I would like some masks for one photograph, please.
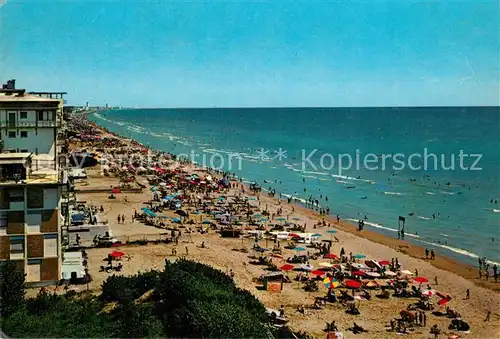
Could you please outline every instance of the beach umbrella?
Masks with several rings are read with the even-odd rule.
[[[316,233],[311,236],[313,237],[321,237],[322,235],[323,234]]]
[[[295,218],[292,218],[292,220],[298,221],[301,219],[297,217],[293,217]]]
[[[366,256],[360,253],[356,253],[358,254],[353,255],[353,258],[359,259],[366,258]]]
[[[257,199],[254,197],[247,197],[247,200],[253,201]]]
[[[381,276],[379,273],[375,272],[365,272],[367,276],[374,278],[377,278]]]
[[[175,222],[181,222],[181,219],[176,217],[175,218],[171,218],[172,221]]]
[[[262,218],[259,220],[263,221],[267,221],[270,219],[266,218]]]
[[[344,284],[347,288],[356,289],[360,288],[361,286],[361,282],[354,280],[346,280],[345,279]]]
[[[303,264],[299,266],[299,269],[306,271],[312,271],[313,269],[313,265]]]
[[[338,256],[332,253],[328,253],[324,255],[323,258],[331,259],[335,259],[339,257]]]
[[[289,271],[293,269],[294,269],[294,265],[288,264],[286,264],[282,266],[281,265],[280,270],[285,271]]]
[[[289,233],[289,237],[294,238],[300,238],[300,235],[293,233],[291,233],[290,235]]]
[[[257,217],[262,217],[262,214],[255,214],[252,216]]]
[[[315,275],[320,276],[324,275],[326,273],[323,271],[317,270],[313,270],[312,272],[311,270],[311,274]]]
[[[114,258],[119,258],[125,255],[126,254],[120,251],[114,251],[110,253],[110,256]]]
[[[361,300],[359,301],[368,300],[362,296],[358,295],[357,295],[352,298],[355,300]]]
[[[326,277],[323,281],[324,286],[328,288],[335,288],[339,286],[340,284],[337,280],[332,277]]]
[[[444,298],[439,301],[438,304],[440,306],[442,306],[446,304],[453,299],[450,297],[447,298]]]
[[[390,276],[394,276],[398,275],[396,273],[389,270],[388,270],[384,272],[385,275]]]
[[[353,271],[352,274],[358,276],[366,276],[366,273],[364,271],[356,270],[358,271]]]
[[[402,274],[405,275],[414,275],[411,271],[407,270],[403,270],[399,272]]]
[[[428,281],[428,279],[424,277],[422,277],[418,276],[413,279],[413,280],[419,283],[427,283]]]
[[[373,287],[377,287],[380,285],[375,281],[369,281],[365,284],[366,287],[375,288]]]
[[[325,268],[330,268],[334,267],[334,265],[330,263],[326,262],[322,262],[318,264],[320,267]]]
[[[427,290],[423,292],[422,291],[422,295],[428,296],[429,297],[435,294],[436,293],[432,290]]]
[[[386,266],[390,265],[390,262],[386,260],[382,260],[378,262],[381,266]]]
[[[117,194],[121,192],[120,188],[116,187],[112,189],[112,193]]]
[[[213,222],[210,220],[203,220],[202,224],[210,224]]]
[[[359,263],[355,263],[351,264],[351,266],[357,269],[366,269],[367,267],[366,265]]]
[[[281,221],[285,221],[286,219],[287,218],[280,217],[275,219],[275,220]]]
[[[295,247],[294,250],[297,251],[303,251],[306,249],[302,247]]]
[[[330,235],[330,240],[332,240],[333,236],[333,234],[337,233],[337,231],[332,229],[328,230],[327,229],[327,233],[331,234]]]

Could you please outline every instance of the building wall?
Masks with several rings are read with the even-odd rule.
[[[2,132],[2,140],[4,140],[4,148],[15,150],[18,152],[32,152],[36,154],[48,154],[51,158],[55,158],[56,151],[55,132],[55,128],[4,128]],[[15,138],[9,137],[9,132],[13,132],[17,135]],[[26,138],[22,137],[22,132],[27,134]]]
[[[60,267],[61,255],[59,215],[60,191],[57,184],[40,186],[31,185],[19,187],[2,187],[0,197],[1,202],[0,207],[0,260],[16,260],[17,264],[22,266],[22,270],[27,273],[27,282],[54,281],[61,279],[61,271]]]

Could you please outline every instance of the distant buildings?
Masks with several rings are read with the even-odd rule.
[[[61,231],[62,219],[60,212],[62,190],[67,182],[67,177],[58,160],[60,151],[57,140],[62,138],[61,129],[63,109],[63,93],[36,92],[28,93],[23,89],[15,89],[15,80],[9,80],[0,91],[0,260],[10,260],[16,263],[19,269],[26,273],[27,283],[50,283],[61,279]]]

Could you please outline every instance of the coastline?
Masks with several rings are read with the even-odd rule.
[[[314,221],[324,220],[335,228],[351,234],[357,237],[363,238],[375,243],[386,246],[399,252],[403,255],[407,255],[414,258],[427,262],[437,268],[453,273],[474,283],[476,285],[500,293],[500,283],[495,283],[493,279],[487,280],[478,278],[478,268],[467,263],[462,262],[437,252],[434,260],[425,260],[425,247],[403,240],[399,240],[371,230],[358,231],[356,226],[353,223],[341,220],[338,224],[333,216],[338,212],[332,210],[329,216],[320,216],[320,214],[299,204],[290,203],[290,206],[294,206],[294,208],[309,216]],[[115,132],[113,132],[93,121],[88,120],[87,114],[85,117],[89,124],[114,136],[124,140],[130,140],[138,144],[142,143],[132,138],[126,137]],[[271,204],[276,204],[277,199],[266,196],[268,195],[264,193],[261,197],[261,201]],[[195,164],[189,164],[194,168],[201,169]],[[322,228],[317,228],[315,232],[321,233]],[[247,190],[249,185],[243,184]]]

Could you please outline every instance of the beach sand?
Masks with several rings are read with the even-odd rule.
[[[263,266],[250,264],[249,254],[232,250],[240,247],[251,248],[254,240],[221,238],[214,231],[204,235],[196,233],[189,237],[185,234],[177,246],[177,255],[184,255],[186,245],[189,251],[188,258],[208,264],[225,271],[234,270],[237,285],[252,292],[268,307],[277,309],[283,304],[291,329],[305,331],[316,337],[324,337],[325,322],[334,320],[346,337],[356,337],[345,330],[355,322],[368,330],[368,334],[356,336],[362,338],[385,338],[399,336],[392,332],[387,332],[386,327],[391,319],[399,317],[399,312],[417,299],[393,298],[383,300],[374,297],[370,300],[357,302],[362,315],[355,316],[346,314],[343,306],[338,303],[328,305],[322,310],[311,309],[315,296],[324,296],[327,290],[320,282],[319,292],[308,293],[302,290],[296,281],[286,284],[281,294],[258,290],[253,280],[266,272]],[[500,338],[500,283],[477,279],[477,269],[437,254],[435,260],[423,260],[423,248],[367,230],[358,232],[353,224],[342,222],[338,224],[327,218],[326,222],[339,232],[334,235],[341,241],[333,244],[331,252],[338,254],[342,246],[347,253],[363,253],[368,259],[389,260],[397,257],[403,269],[418,270],[420,276],[428,277],[432,288],[454,297],[447,305],[459,313],[472,327],[470,334],[459,334],[464,337],[477,338]],[[139,211],[153,195],[147,188],[141,193],[120,193],[115,200],[108,199],[109,193],[77,193],[78,200],[84,200],[96,206],[104,206],[104,216],[109,222],[113,235],[121,240],[127,238],[154,237],[166,231],[131,221],[134,210]],[[140,271],[163,268],[165,259],[175,260],[171,255],[172,243],[142,246],[124,245],[119,249],[132,257],[122,259],[123,271],[115,274],[134,274]],[[322,219],[319,215],[303,207],[282,202],[262,194],[259,200],[250,203],[259,204],[262,211],[266,206],[271,213],[281,206],[284,210],[283,215],[292,214],[291,209],[296,208],[293,217],[298,217],[300,225],[307,224],[307,231],[323,234],[323,239],[329,239],[328,227],[313,228],[313,224]],[[105,260],[110,249],[87,249],[89,268],[93,281],[88,285],[92,291],[98,292],[102,283],[110,274],[99,271],[99,267],[106,264]],[[427,312],[427,327],[417,327],[409,336],[428,339],[430,326],[438,324],[444,333],[449,333],[448,326],[451,320],[445,317],[437,317]],[[98,169],[89,171],[91,185],[111,185],[116,178],[100,177]],[[308,315],[303,315],[294,311],[298,305],[305,305]],[[124,213],[126,220],[125,224],[117,224],[115,217]],[[283,258],[291,256],[296,252],[285,250]],[[492,313],[490,322],[484,322],[488,310]],[[275,257],[274,261],[279,267],[285,262]],[[467,288],[472,298],[464,300]],[[208,248],[203,249],[199,247],[203,240]],[[326,259],[310,261],[314,265]],[[434,285],[434,277],[438,277],[438,286]],[[76,290],[85,290],[86,286],[79,286]],[[265,240],[261,240],[260,245],[265,246]],[[293,279],[295,271],[288,274]],[[401,253],[401,245],[406,252]],[[237,194],[235,190],[228,194]]]

